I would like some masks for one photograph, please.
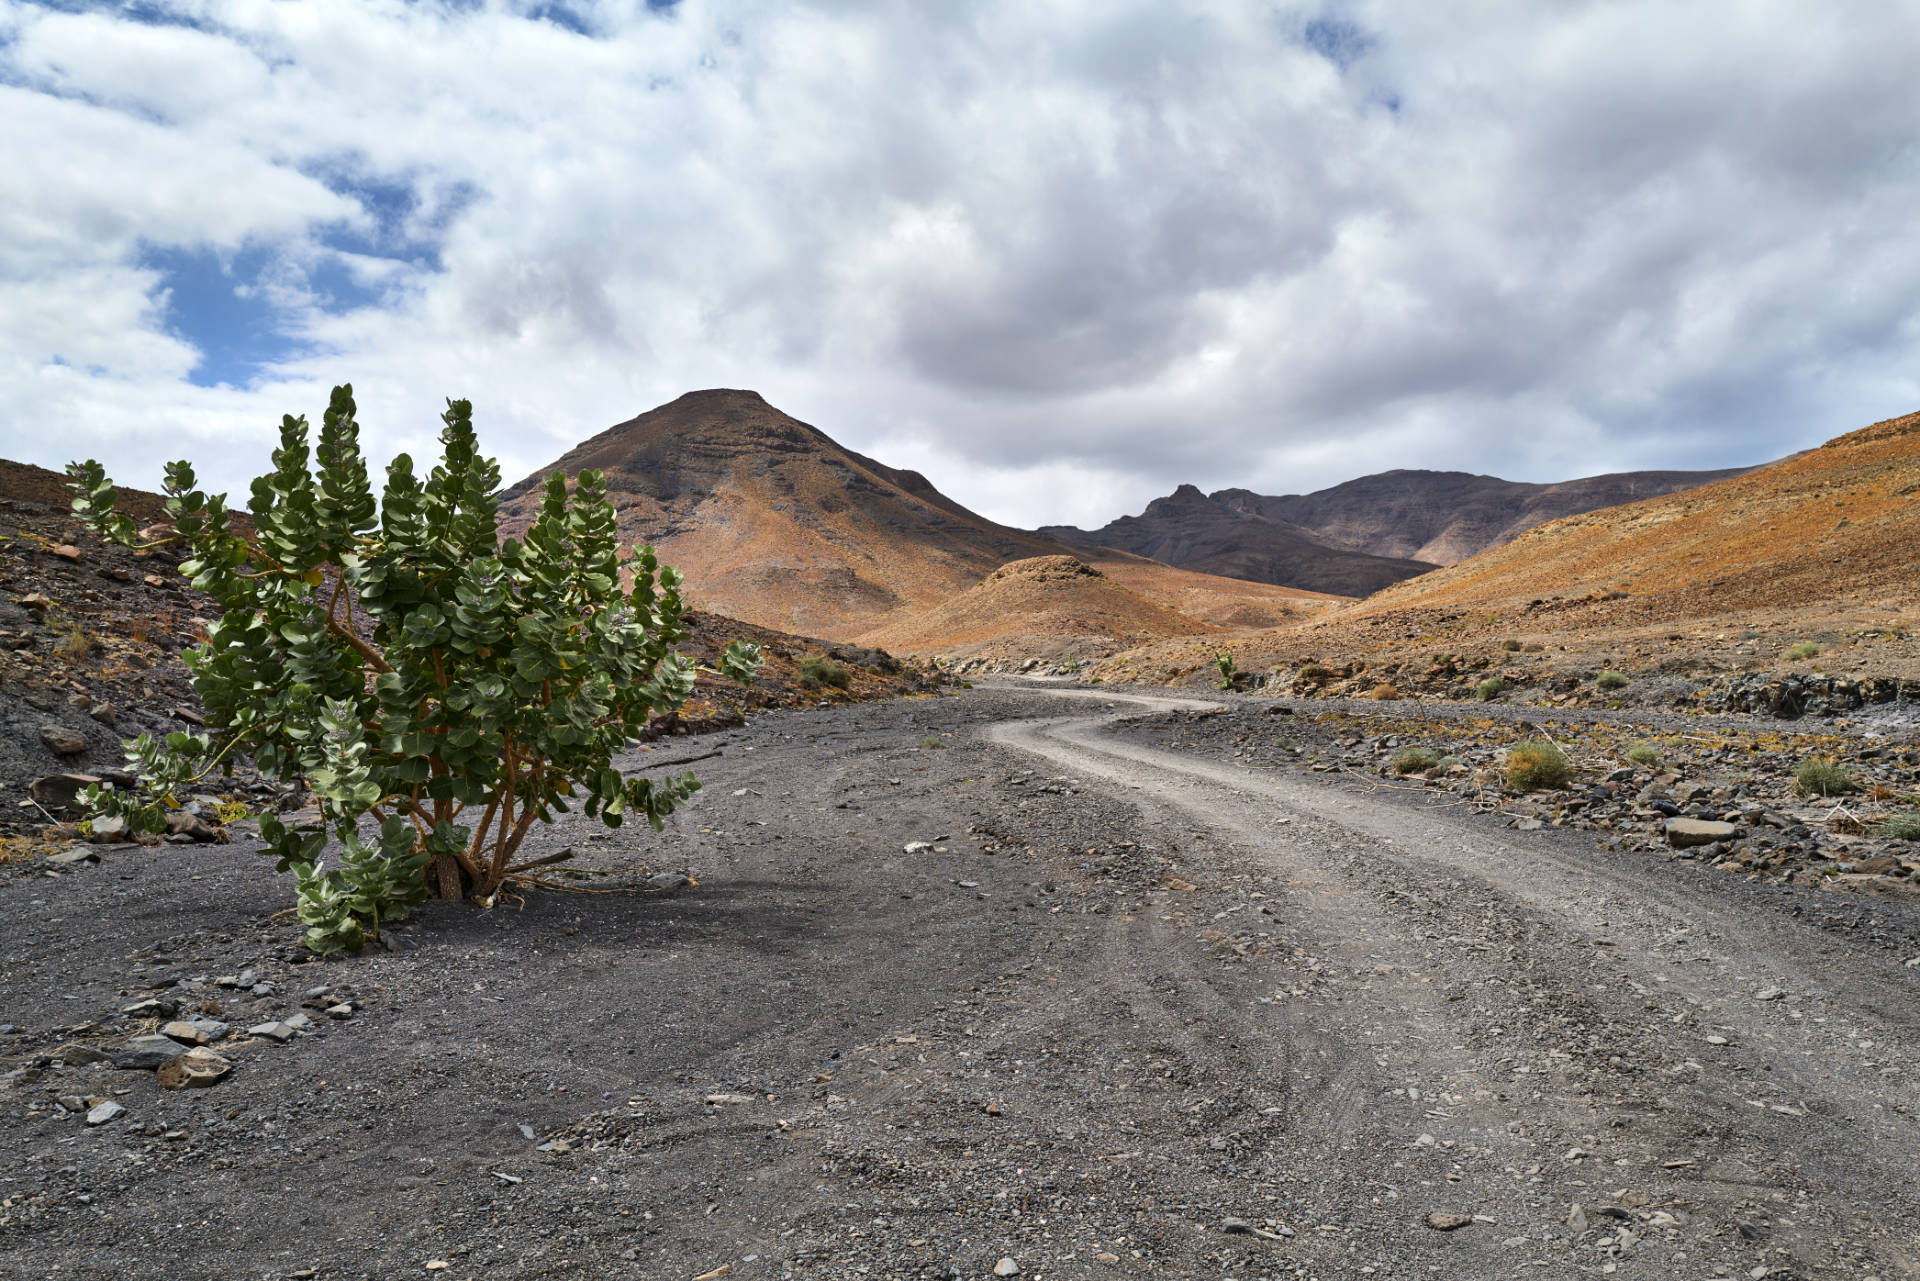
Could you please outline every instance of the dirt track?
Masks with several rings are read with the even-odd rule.
[[[677,897],[538,895],[521,910],[441,908],[404,932],[409,950],[336,963],[291,965],[290,929],[265,922],[288,890],[241,850],[128,851],[58,880],[17,875],[1,885],[1,1068],[17,1066],[177,974],[244,1028],[320,985],[354,996],[360,1013],[285,1046],[240,1046],[232,1078],[209,1091],[164,1095],[147,1073],[68,1067],[0,1093],[0,1277],[133,1277],[678,1277],[987,1276],[1004,1255],[1031,1277],[1449,1276],[1920,1276],[1916,1032],[1920,1032],[1920,922],[1911,908],[1877,903],[1869,932],[1834,929],[1793,888],[1758,886],[1645,856],[1598,852],[1573,832],[1510,832],[1414,796],[1150,749],[1104,732],[1102,722],[1167,700],[1095,691],[981,690],[957,697],[762,716],[699,766],[709,789],[670,839],[558,829],[594,867],[690,866],[702,885]],[[54,1105],[56,1094],[116,1097],[128,1115],[95,1129]],[[288,995],[251,1000],[194,980],[248,967]],[[135,1029],[107,1021],[76,1036],[105,1044]],[[1427,1226],[1430,1213],[1467,1216],[1454,1231]]]

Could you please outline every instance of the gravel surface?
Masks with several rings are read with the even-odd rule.
[[[741,730],[661,745],[653,761],[701,750],[706,793],[663,837],[562,824],[533,853],[574,846],[582,889],[630,890],[665,870],[699,882],[674,893],[539,893],[488,911],[439,904],[360,959],[304,962],[295,925],[271,920],[291,890],[248,845],[104,849],[99,865],[33,866],[0,882],[0,1277],[956,1277],[1919,1276],[1915,1068],[1920,912],[1593,846],[1589,832],[1508,830],[1487,816],[1350,778],[1146,745],[1107,723],[1208,701],[1069,689],[984,688],[937,698],[762,714]],[[233,1069],[210,1088],[163,1092],[154,1072],[85,1061],[190,1015]]]

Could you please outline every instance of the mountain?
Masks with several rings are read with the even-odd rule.
[[[1346,596],[1362,596],[1434,568],[1431,563],[1401,558],[1390,558],[1336,546],[1300,525],[1206,495],[1192,485],[1181,485],[1172,495],[1152,501],[1140,517],[1123,517],[1098,530],[1084,531],[1068,526],[1043,527],[1039,533],[1084,547],[1111,547],[1204,573]]]
[[[895,469],[842,447],[818,429],[779,411],[752,390],[696,390],[595,435],[503,493],[500,519],[507,532],[523,531],[537,512],[541,479],[555,471],[603,470],[623,540],[650,543],[687,577],[686,597],[701,608],[769,627],[844,641],[963,592],[1009,561],[1084,552],[1043,536],[998,525],[947,498],[917,472]],[[1271,626],[1325,605],[1313,594],[1196,576],[1117,553],[1092,558],[1098,567],[1135,592],[1218,616],[1239,615],[1243,626]]]
[[[1306,495],[1262,496],[1243,489],[1224,489],[1211,495],[1212,500],[1238,512],[1285,524],[1332,546],[1379,556],[1449,565],[1514,539],[1526,530],[1559,518],[1685,490],[1744,474],[1749,468],[1714,471],[1646,471],[1601,475],[1551,484],[1530,484],[1459,472],[1395,470],[1364,477]]]

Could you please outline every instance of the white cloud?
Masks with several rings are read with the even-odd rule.
[[[0,453],[55,466],[75,452],[111,453],[129,482],[153,484],[161,458],[201,446],[218,481],[238,486],[264,458],[280,412],[318,412],[330,381],[354,381],[373,453],[430,445],[442,396],[467,395],[511,479],[582,437],[695,386],[749,386],[858,449],[922,470],[956,498],[1013,523],[1100,522],[1182,482],[1296,492],[1390,466],[1457,467],[1537,480],[1622,467],[1727,465],[1774,455],[1920,403],[1920,160],[1911,141],[1920,32],[1869,7],[1648,3],[1461,8],[1394,0],[1338,5],[1084,3],[866,7],[687,0],[665,17],[628,3],[583,9],[587,37],[508,5],[336,5],[317,0],[192,0],[166,24],[0,3],[0,323]],[[268,251],[279,327],[305,345],[244,389],[191,386],[195,356],[144,250]],[[1345,31],[1339,67],[1305,39],[1316,17]],[[327,301],[327,271],[354,285],[352,308]]]

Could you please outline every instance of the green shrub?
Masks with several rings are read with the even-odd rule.
[[[1821,651],[1819,646],[1812,642],[1800,642],[1790,646],[1782,652],[1782,657],[1790,661],[1800,661],[1810,659],[1819,655]]]
[[[1506,768],[1507,781],[1512,787],[1523,791],[1562,787],[1571,779],[1571,768],[1564,755],[1556,745],[1546,740],[1530,740],[1517,744],[1509,750]]]
[[[1522,643],[1517,639],[1509,638],[1501,642],[1501,649],[1506,652],[1519,652],[1522,648]]]
[[[1600,673],[1595,680],[1596,688],[1603,691],[1610,691],[1624,688],[1631,683],[1628,677],[1616,671],[1608,670]]]
[[[694,776],[625,778],[612,763],[654,717],[675,714],[694,690],[696,668],[673,648],[685,634],[679,577],[646,546],[624,561],[601,473],[550,476],[542,503],[523,540],[500,540],[496,523],[499,466],[479,453],[468,401],[447,402],[439,461],[423,479],[405,454],[392,460],[378,502],[360,451],[351,387],[335,388],[314,450],[305,418],[284,417],[272,471],[251,485],[251,535],[238,534],[225,496],[200,492],[190,463],[168,464],[164,488],[172,535],[142,544],[99,462],[69,465],[74,514],[96,532],[130,547],[185,542],[180,574],[217,603],[220,616],[186,659],[210,732],[142,735],[125,746],[139,789],[87,789],[86,805],[125,818],[133,832],[159,833],[179,795],[234,758],[250,754],[263,776],[306,786],[318,798],[318,818],[291,822],[269,812],[259,818],[263,849],[297,877],[298,913],[314,951],[355,950],[430,896],[487,903],[543,861],[514,862],[534,822],[552,822],[574,804],[612,828],[631,813],[656,826],[700,787]],[[720,659],[720,674],[745,684],[760,665],[757,646],[733,644]]]
[[[1218,688],[1222,690],[1230,690],[1233,686],[1236,664],[1233,655],[1226,651],[1215,651],[1214,660],[1220,676]]]
[[[1476,685],[1476,695],[1480,701],[1491,701],[1500,695],[1505,689],[1505,683],[1503,678],[1497,675],[1486,678]]]
[[[850,675],[844,667],[822,656],[812,655],[801,659],[798,665],[798,682],[804,689],[817,692],[828,686],[846,690],[850,685]]]
[[[935,735],[928,735],[922,741],[921,746],[925,749],[943,749],[947,746],[939,736]]]
[[[1624,754],[1627,759],[1639,765],[1651,768],[1659,766],[1661,759],[1660,751],[1651,744],[1643,741],[1634,744],[1628,748]]]
[[[1395,755],[1392,762],[1394,771],[1398,774],[1405,775],[1424,772],[1435,767],[1441,763],[1440,755],[1428,747],[1402,747]]]
[[[1810,758],[1800,763],[1796,771],[1796,791],[1803,795],[1829,797],[1851,794],[1860,791],[1860,785],[1846,770],[1833,761],[1816,758]]]
[[[1900,813],[1891,815],[1879,825],[1878,832],[1883,837],[1911,842],[1920,842],[1920,810],[1911,809]]]

